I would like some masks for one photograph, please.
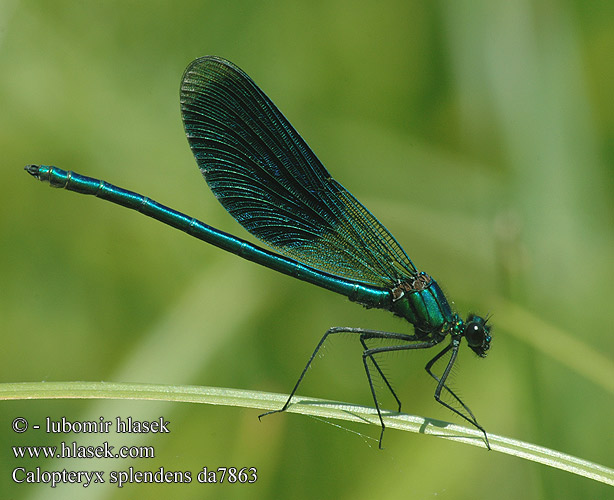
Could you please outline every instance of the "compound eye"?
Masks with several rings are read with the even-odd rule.
[[[470,316],[466,325],[464,335],[469,345],[479,356],[484,357],[490,346],[490,342],[491,338],[490,334],[490,330],[483,318],[476,316]]]
[[[475,322],[471,322],[467,324],[465,331],[465,336],[469,345],[472,347],[476,347],[482,345],[485,336],[485,332],[483,326]]]

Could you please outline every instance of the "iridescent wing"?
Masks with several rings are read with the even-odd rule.
[[[246,230],[284,255],[316,269],[351,280],[379,287],[391,287],[400,280],[416,273],[412,262],[391,234],[357,199],[331,176],[305,142],[274,104],[243,71],[230,62],[218,57],[207,56],[196,60],[185,70],[181,87],[181,107],[186,135],[199,167],[210,188],[224,207]]]

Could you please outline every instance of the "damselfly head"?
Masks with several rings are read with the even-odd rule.
[[[491,338],[490,331],[490,326],[487,325],[487,320],[479,316],[470,313],[465,324],[464,335],[471,349],[480,357],[485,357],[490,347]]]

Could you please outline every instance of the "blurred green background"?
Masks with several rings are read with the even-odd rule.
[[[331,293],[256,266],[125,209],[39,184],[22,170],[27,163],[50,164],[106,180],[141,193],[243,238],[248,236],[217,203],[196,168],[180,121],[178,91],[183,70],[192,59],[209,53],[227,57],[246,71],[284,112],[336,178],[383,221],[419,267],[434,275],[463,317],[469,310],[492,314],[494,345],[485,361],[463,348],[452,382],[486,429],[614,467],[613,261],[614,3],[605,1],[435,2],[280,1],[98,2],[0,0],[0,140],[2,179],[0,226],[0,371],[2,382],[79,380],[206,385],[288,393],[321,334],[333,324],[411,332],[406,323],[382,311],[368,311]],[[139,493],[151,498],[376,498],[526,499],[606,498],[610,487],[520,459],[422,435],[389,430],[379,452],[377,427],[351,427],[358,435],[301,415],[276,415],[258,422],[256,410],[152,402],[80,401],[21,401],[0,403],[0,490],[5,498],[133,497]],[[10,421],[18,415],[41,424],[45,416],[83,420],[102,416],[171,420],[172,434],[108,438],[112,444],[152,444],[158,457],[152,460],[111,462],[11,459],[11,445],[86,441],[83,437],[10,432]],[[78,486],[14,485],[9,475],[16,466],[49,470],[74,469],[200,470],[204,466],[257,466],[260,480],[254,485],[130,485],[120,490],[111,485]],[[357,344],[349,337],[331,342],[300,389],[300,394],[371,405]],[[392,355],[386,364],[407,412],[462,423],[433,400],[434,383],[422,369],[434,352]]]

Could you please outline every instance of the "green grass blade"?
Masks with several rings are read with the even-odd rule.
[[[186,402],[272,410],[280,408],[287,399],[287,395],[223,388],[195,386],[179,386],[94,382],[38,382],[34,383],[0,383],[0,400],[53,399],[107,399],[154,400],[172,402]],[[614,486],[614,470],[567,454],[532,444],[488,433],[491,449],[529,460],[608,484]],[[481,431],[442,421],[406,414],[384,413],[384,421],[387,427],[445,438],[480,447],[485,447]],[[328,419],[335,419],[380,425],[374,408],[298,396],[288,411]]]

